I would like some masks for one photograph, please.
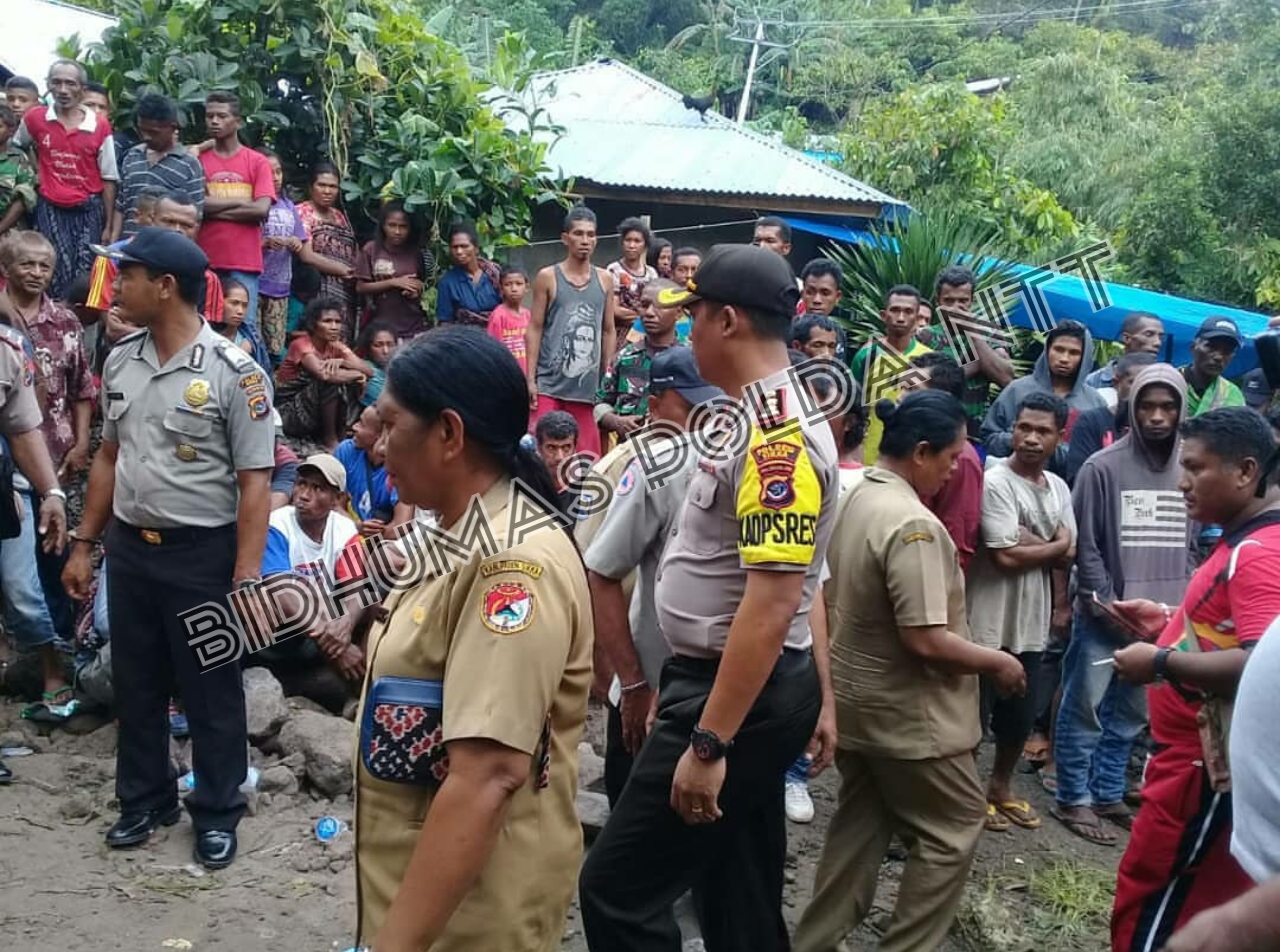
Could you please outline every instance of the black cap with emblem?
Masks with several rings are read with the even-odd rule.
[[[207,257],[197,244],[179,233],[165,228],[148,226],[140,229],[132,240],[117,250],[94,246],[95,253],[111,258],[123,265],[140,264],[160,274],[169,274],[178,277],[203,277],[209,265]]]
[[[673,388],[694,406],[724,395],[722,390],[706,382],[699,373],[692,351],[686,346],[676,345],[667,348],[653,357],[650,368],[649,392],[656,396]]]
[[[756,246],[721,244],[713,247],[684,288],[665,289],[658,293],[658,304],[664,307],[686,305],[698,300],[708,300],[778,316],[793,317],[800,299],[794,274],[786,260],[776,253]]]

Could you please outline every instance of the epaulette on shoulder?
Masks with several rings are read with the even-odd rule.
[[[234,369],[239,373],[247,372],[256,366],[255,362],[236,344],[224,338],[216,342],[215,348],[221,357]]]

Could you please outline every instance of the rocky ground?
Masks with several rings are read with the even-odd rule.
[[[356,905],[350,831],[323,845],[313,835],[315,821],[328,815],[350,824],[352,724],[297,698],[286,700],[271,676],[260,669],[247,673],[253,764],[261,771],[258,789],[250,795],[250,814],[240,827],[240,858],[230,869],[212,874],[193,864],[191,828],[186,819],[135,851],[109,851],[101,837],[114,818],[115,725],[87,714],[49,735],[19,718],[20,703],[0,699],[0,748],[30,748],[31,754],[6,758],[17,775],[14,785],[0,789],[0,931],[4,947],[49,952],[80,948],[101,952],[183,949],[235,952],[272,947],[294,950],[343,950],[349,947]],[[1072,837],[1046,815],[1050,802],[1033,776],[1019,775],[1017,787],[1047,819],[1042,830],[985,835],[949,950],[1090,950],[1106,948],[1106,918],[1119,848],[1097,848]],[[818,818],[811,826],[792,826],[786,912],[793,925],[807,902],[825,827],[834,803],[836,778],[831,771],[813,786]],[[891,908],[902,864],[886,863],[876,910],[851,941],[852,950],[874,949],[876,926]],[[586,948],[575,908],[565,929],[564,952],[582,952]],[[586,751],[584,777],[588,787],[598,786],[600,764]],[[595,711],[588,740],[603,750],[603,719]],[[598,799],[585,797],[583,815],[599,813]],[[175,743],[174,756],[186,767],[188,749]]]

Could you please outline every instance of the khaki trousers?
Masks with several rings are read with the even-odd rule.
[[[928,952],[940,946],[953,923],[985,818],[986,804],[972,752],[948,758],[912,761],[870,756],[839,749],[834,759],[842,779],[836,809],[831,821],[815,880],[814,895],[796,930],[794,952],[835,952],[872,907],[882,861],[895,831],[910,848],[894,912],[879,946],[880,952]]]

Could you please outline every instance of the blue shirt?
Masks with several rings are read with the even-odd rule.
[[[455,310],[459,307],[480,313],[488,313],[501,302],[500,293],[483,272],[473,284],[468,271],[456,266],[445,273],[438,282],[436,313],[438,322],[450,322],[455,320]]]
[[[351,438],[340,443],[333,454],[344,466],[347,476],[347,491],[351,497],[352,507],[362,521],[373,518],[374,512],[392,510],[399,499],[394,489],[388,489],[385,467],[373,467],[365,452],[356,446]]]

